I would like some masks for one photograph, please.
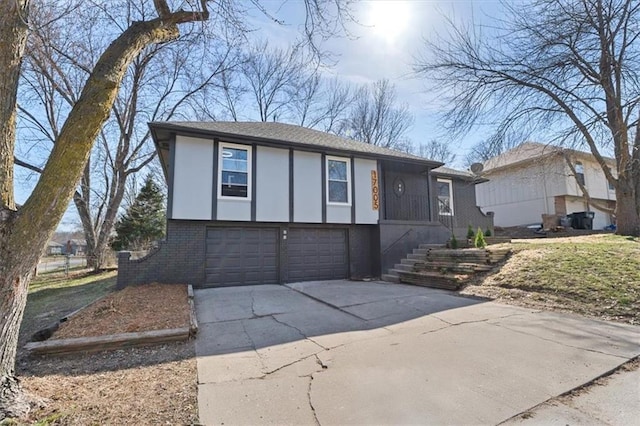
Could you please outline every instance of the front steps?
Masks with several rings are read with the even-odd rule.
[[[429,287],[451,290],[458,290],[466,280],[476,273],[490,271],[495,264],[503,260],[510,253],[510,248],[460,249],[446,249],[441,246],[427,245],[422,245],[410,254],[386,274],[382,275],[383,280],[396,283],[405,283]]]

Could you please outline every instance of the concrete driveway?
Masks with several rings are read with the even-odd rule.
[[[310,424],[498,424],[606,373],[640,354],[640,327],[596,321],[564,314],[538,311],[456,296],[447,292],[411,286],[373,282],[330,281],[200,290],[196,291],[196,306],[200,329],[196,342],[199,390],[198,394],[200,421],[207,425]]]

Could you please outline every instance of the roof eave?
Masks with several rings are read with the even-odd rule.
[[[370,153],[352,150],[347,150],[338,148],[287,141],[277,139],[242,135],[231,133],[205,129],[196,129],[186,126],[178,125],[168,122],[148,122],[157,151],[158,147],[157,140],[158,130],[165,130],[169,133],[178,133],[187,135],[200,136],[206,135],[215,138],[224,139],[229,142],[234,142],[245,143],[249,142],[280,147],[298,147],[308,151],[324,151],[328,153],[342,153],[357,156],[363,158],[380,159],[398,162],[405,162],[424,166],[429,169],[442,166],[444,163],[426,159],[414,159],[400,156],[396,156],[376,153]]]

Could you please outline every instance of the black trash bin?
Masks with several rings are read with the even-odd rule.
[[[567,216],[571,217],[571,224],[572,228],[577,229],[585,229],[589,230],[593,229],[593,220],[596,212],[589,211],[584,212],[576,212]]]

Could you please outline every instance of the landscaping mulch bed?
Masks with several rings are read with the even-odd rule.
[[[111,294],[78,313],[62,324],[52,337],[54,339],[95,336],[186,327],[189,327],[189,309],[187,297],[187,285],[150,284],[142,286],[132,286]]]
[[[198,423],[197,408],[197,376],[194,343],[190,341],[153,346],[130,348],[96,353],[59,356],[23,356],[19,358],[17,372],[25,389],[46,401],[46,406],[35,408],[28,417],[16,424],[76,425],[99,424],[143,425],[152,424],[194,424]],[[151,284],[131,287],[110,294],[69,318],[53,335],[52,339],[94,336],[185,327],[189,327],[189,308],[186,285],[171,285]]]

